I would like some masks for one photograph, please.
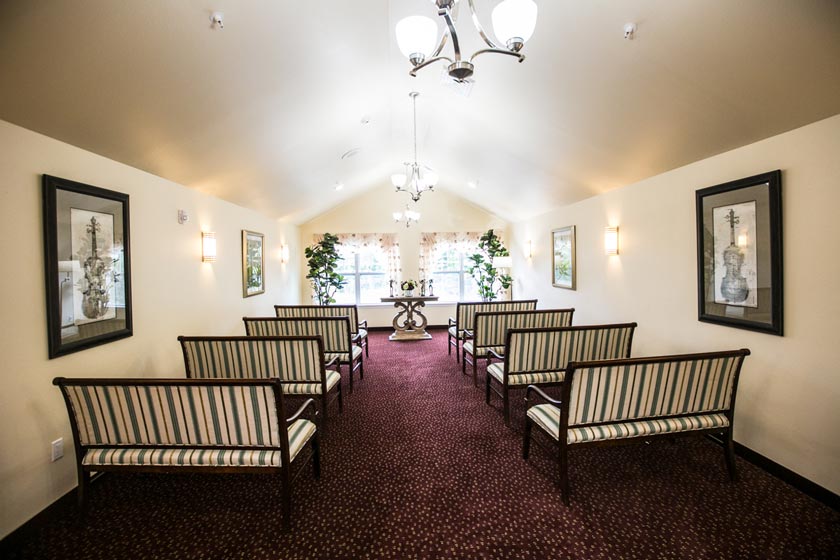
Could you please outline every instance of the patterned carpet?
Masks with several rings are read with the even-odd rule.
[[[308,468],[294,484],[292,533],[280,532],[279,483],[264,475],[109,475],[93,484],[88,518],[79,519],[73,507],[60,508],[22,549],[8,552],[8,558],[221,558],[426,559],[447,558],[517,559],[576,558],[585,559],[840,558],[840,514],[814,501],[750,464],[739,459],[739,483],[728,481],[721,449],[711,442],[693,439],[669,443],[575,450],[570,456],[572,507],[563,507],[555,482],[557,464],[544,450],[534,449],[529,463],[520,459],[521,435],[503,425],[498,398],[490,408],[446,352],[446,331],[438,331],[433,340],[403,343],[388,342],[386,333],[371,333],[371,358],[365,362],[365,378],[345,400],[345,413],[334,417],[323,441],[323,477],[316,483]],[[512,425],[520,427],[525,414],[518,395]]]

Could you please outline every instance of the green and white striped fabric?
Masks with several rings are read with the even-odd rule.
[[[283,383],[282,387],[284,394],[305,395],[322,395],[322,387],[320,383]],[[328,393],[340,380],[340,375],[337,371],[331,370],[326,370],[326,384]]]
[[[713,428],[725,428],[729,426],[729,421],[725,414],[715,413],[675,418],[662,418],[647,420],[639,420],[595,426],[570,427],[567,432],[567,441],[570,444],[648,436],[665,433],[675,433]],[[559,439],[560,417],[560,409],[550,404],[542,404],[528,408],[527,415],[557,441]]]
[[[448,331],[451,336],[459,339],[463,338],[464,334],[464,330],[458,330],[456,326],[451,326],[453,327],[449,327]]]
[[[350,359],[352,348],[351,340],[350,319],[346,317],[322,317],[318,318],[244,318],[247,336],[284,336],[288,337],[307,336],[322,336],[325,355],[340,354],[342,362]]]
[[[718,357],[625,365],[594,367],[585,367],[574,372],[569,402],[569,426],[610,421],[621,421],[656,416],[668,416],[726,410],[730,405],[735,375],[742,361],[742,356]]]
[[[472,340],[468,340],[463,343],[463,351],[471,355],[475,354],[474,350],[475,348],[474,342]],[[504,345],[498,346],[486,348],[482,348],[482,351],[485,352],[493,351],[499,354],[503,354],[504,350]]]
[[[559,383],[564,382],[565,370],[557,371],[510,375],[508,378],[508,384],[512,386],[521,385]],[[504,384],[504,366],[502,362],[495,362],[488,365],[487,372],[501,384]]]
[[[275,340],[240,338],[191,338],[181,337],[180,341],[183,349],[188,373],[191,378],[229,378],[233,379],[262,378],[278,378],[284,382],[307,382],[321,384],[321,363],[320,344],[316,338]]]
[[[179,448],[175,447],[151,449],[150,448],[113,447],[87,450],[81,464],[89,466],[111,466],[116,465],[177,467],[182,466],[216,466],[220,467],[237,466],[280,467],[282,463],[280,450],[274,449],[252,450]],[[304,419],[298,419],[288,429],[290,448],[290,459],[292,462],[316,431],[316,424]]]
[[[331,359],[338,358],[341,362],[346,362],[347,357],[347,353],[325,353],[325,361],[329,362]],[[357,345],[352,345],[352,361],[356,360],[361,356],[363,351],[361,347]]]
[[[506,352],[507,363],[511,374],[547,370],[565,370],[570,362],[625,358],[629,357],[629,350],[635,325],[626,324],[585,327],[572,327],[567,329],[537,330],[526,332],[513,332],[510,336],[510,347]]]
[[[359,329],[358,313],[358,309],[356,305],[329,305],[325,306],[309,305],[292,306],[290,305],[275,305],[275,310],[277,318],[302,318],[325,317],[349,317],[351,332],[354,335],[358,333],[364,337],[367,333],[361,334],[363,329]]]
[[[77,426],[81,445],[123,445],[142,444],[168,446],[244,446],[277,448],[281,446],[276,404],[272,387],[237,385],[220,386],[204,385],[162,385],[69,385],[65,387]]]
[[[462,302],[457,304],[456,323],[458,331],[472,330],[474,326],[474,319],[477,312],[522,311],[536,310],[537,300],[524,300],[521,301],[481,302]]]
[[[508,312],[497,314],[487,314],[483,312],[476,314],[473,344],[474,348],[504,347],[508,330],[513,329],[531,329],[569,326],[572,320],[573,310],[564,309],[559,310]]]

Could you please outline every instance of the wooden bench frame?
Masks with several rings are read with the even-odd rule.
[[[724,442],[723,448],[725,461],[731,480],[737,479],[734,451],[733,435],[734,427],[734,412],[739,378],[744,358],[751,354],[748,349],[726,351],[615,360],[605,360],[585,362],[574,362],[569,364],[560,400],[552,399],[537,387],[533,385],[528,386],[525,399],[527,403],[530,395],[533,391],[543,400],[560,409],[559,435],[554,445],[559,457],[560,483],[562,499],[565,505],[569,506],[568,452],[570,447],[619,445],[633,443],[637,440],[648,440],[686,436],[703,436],[709,434],[721,434]],[[735,358],[739,360],[733,375],[731,391],[728,408],[675,415],[655,416],[644,416],[612,421],[574,425],[573,428],[605,426],[623,423],[627,421],[673,419],[712,414],[723,414],[727,417],[729,426],[653,434],[602,440],[568,443],[569,417],[569,407],[561,404],[571,402],[573,382],[575,374],[583,369],[616,366],[630,366],[634,365],[681,362],[716,358]],[[523,460],[528,460],[530,448],[532,428],[535,422],[526,414],[522,453]],[[553,442],[554,438],[538,425],[539,431]]]
[[[530,329],[510,329],[507,333],[505,345],[505,353],[501,355],[491,350],[489,352],[488,366],[493,358],[504,361],[503,381],[499,389],[493,386],[493,381],[499,382],[495,377],[489,374],[485,376],[485,401],[489,406],[490,402],[491,391],[503,399],[503,413],[505,425],[510,427],[510,414],[509,391],[516,389],[526,389],[527,385],[511,385],[508,381],[509,375],[522,375],[564,371],[572,360],[570,355],[560,356],[556,367],[511,372],[510,363],[511,355],[510,351],[512,338],[524,335],[544,333],[565,332],[605,331],[615,329],[631,329],[624,355],[607,357],[606,359],[630,358],[634,333],[638,323],[627,323],[544,328]],[[544,387],[563,385],[563,380],[554,382],[534,383],[532,385]],[[570,354],[576,350],[568,348]]]
[[[291,467],[290,452],[287,428],[301,417],[308,408],[312,408],[313,417],[318,415],[313,399],[307,399],[291,417],[286,418],[283,393],[279,379],[232,380],[228,379],[199,380],[195,379],[124,379],[106,378],[74,379],[58,377],[53,380],[53,384],[61,389],[69,416],[74,443],[78,481],[77,495],[79,506],[82,510],[86,510],[91,472],[193,473],[214,473],[223,474],[254,473],[280,475],[282,490],[282,524],[284,529],[291,528],[291,504],[292,484],[311,457],[315,479],[320,477],[320,446],[317,428],[306,446],[310,448],[310,452],[301,459],[299,469],[293,475]],[[221,450],[258,450],[279,451],[281,455],[281,466],[233,466],[188,465],[180,466],[145,465],[84,465],[82,461],[87,451],[92,449],[115,448],[124,447],[128,448],[169,449],[172,445],[137,444],[131,443],[82,445],[75,412],[67,390],[74,386],[146,387],[151,386],[169,386],[173,387],[196,386],[258,386],[270,387],[274,396],[276,418],[285,420],[284,425],[278,427],[280,442],[279,447],[264,447],[209,445],[184,445],[184,449]]]
[[[179,336],[178,339],[181,345],[185,367],[186,377],[190,379],[250,379],[267,378],[262,371],[257,372],[259,375],[249,377],[233,378],[219,376],[207,377],[198,377],[196,372],[192,370],[189,354],[188,343],[193,342],[236,342],[240,341],[251,342],[294,342],[299,341],[316,343],[318,349],[320,381],[290,380],[279,378],[282,385],[320,385],[321,393],[284,393],[286,398],[305,397],[316,399],[320,402],[322,428],[327,429],[328,405],[337,400],[339,413],[343,413],[342,385],[340,379],[335,388],[335,394],[330,400],[327,388],[327,368],[333,366],[338,360],[334,357],[328,364],[324,361],[323,338],[318,336],[282,337],[216,336]]]
[[[359,330],[361,328],[368,332],[368,324],[367,320],[359,321],[358,316],[358,306],[354,304],[335,304],[326,306],[316,305],[275,305],[274,307],[277,318],[306,318],[314,316],[323,316],[329,317],[342,316],[349,316],[350,320],[351,333],[355,336],[360,335]],[[365,357],[369,357],[368,335],[363,336],[359,336],[359,343],[365,351]],[[295,309],[303,311],[301,315],[293,314]],[[339,312],[345,309],[351,312],[348,314],[343,314]],[[306,311],[311,311],[314,315],[307,315]],[[292,314],[286,314],[287,309]]]
[[[467,340],[475,340],[481,333],[477,330],[480,323],[480,317],[496,317],[518,315],[533,315],[568,314],[570,325],[573,319],[575,308],[565,308],[563,309],[550,309],[526,311],[514,311],[480,312],[476,313],[474,317],[474,322],[475,330],[471,331],[466,331]],[[477,365],[478,359],[485,358],[489,366],[492,357],[488,350],[497,347],[504,347],[507,334],[505,330],[501,340],[492,342],[500,342],[497,344],[483,344],[479,346],[474,345],[473,350],[472,359],[468,360],[467,356],[468,354],[462,346],[462,374],[467,375],[466,368],[468,362],[472,365],[473,381],[474,386],[478,387],[477,374]],[[483,354],[479,351],[483,349]]]
[[[475,302],[457,302],[455,317],[448,317],[448,354],[451,355],[453,345],[456,350],[456,362],[460,363],[461,359],[461,344],[467,338],[461,334],[473,329],[475,313],[480,312],[481,307],[490,307],[494,308],[510,306],[514,308],[509,311],[531,311],[536,310],[537,302],[536,298],[531,300],[518,300],[485,302],[481,301]],[[457,330],[454,338],[449,329],[453,327]],[[530,306],[530,309],[517,309],[521,306]],[[495,309],[498,311],[508,311],[505,309]]]
[[[328,347],[328,340],[323,340],[325,354],[334,353],[347,355],[344,359],[339,358],[338,363],[340,373],[340,365],[348,365],[350,391],[353,391],[353,374],[358,369],[360,379],[364,379],[363,354],[360,354],[358,359],[353,359],[353,347],[358,338],[352,335],[350,316],[332,316],[330,317],[301,317],[297,318],[287,317],[243,317],[246,332],[246,336],[264,336],[252,334],[252,325],[257,322],[276,323],[291,322],[310,323],[346,322],[348,334],[344,348],[335,349]],[[297,332],[292,336],[298,336]]]

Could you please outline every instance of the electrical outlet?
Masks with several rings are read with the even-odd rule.
[[[64,452],[63,449],[63,438],[59,438],[51,442],[51,461],[54,462],[63,457]]]

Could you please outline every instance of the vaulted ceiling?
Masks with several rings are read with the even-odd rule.
[[[89,0],[85,1],[5,0],[0,3],[0,118],[278,218],[300,223],[369,188],[390,189],[388,178],[411,154],[411,108],[408,92],[418,90],[419,158],[439,171],[441,186],[509,220],[518,220],[835,114],[840,113],[840,2],[775,0],[538,0],[540,14],[534,38],[525,46],[526,61],[492,55],[477,58],[475,80],[469,97],[441,82],[441,67],[429,67],[410,79],[409,65],[396,48],[394,24],[407,14],[435,15],[430,0],[248,0]],[[468,54],[478,48],[478,38],[464,9],[457,27]],[[225,13],[225,29],[211,29],[209,15],[217,10]],[[486,26],[495,0],[476,0]],[[622,38],[626,22],[638,23],[635,40]],[[358,147],[358,154],[341,160],[341,154]]]

